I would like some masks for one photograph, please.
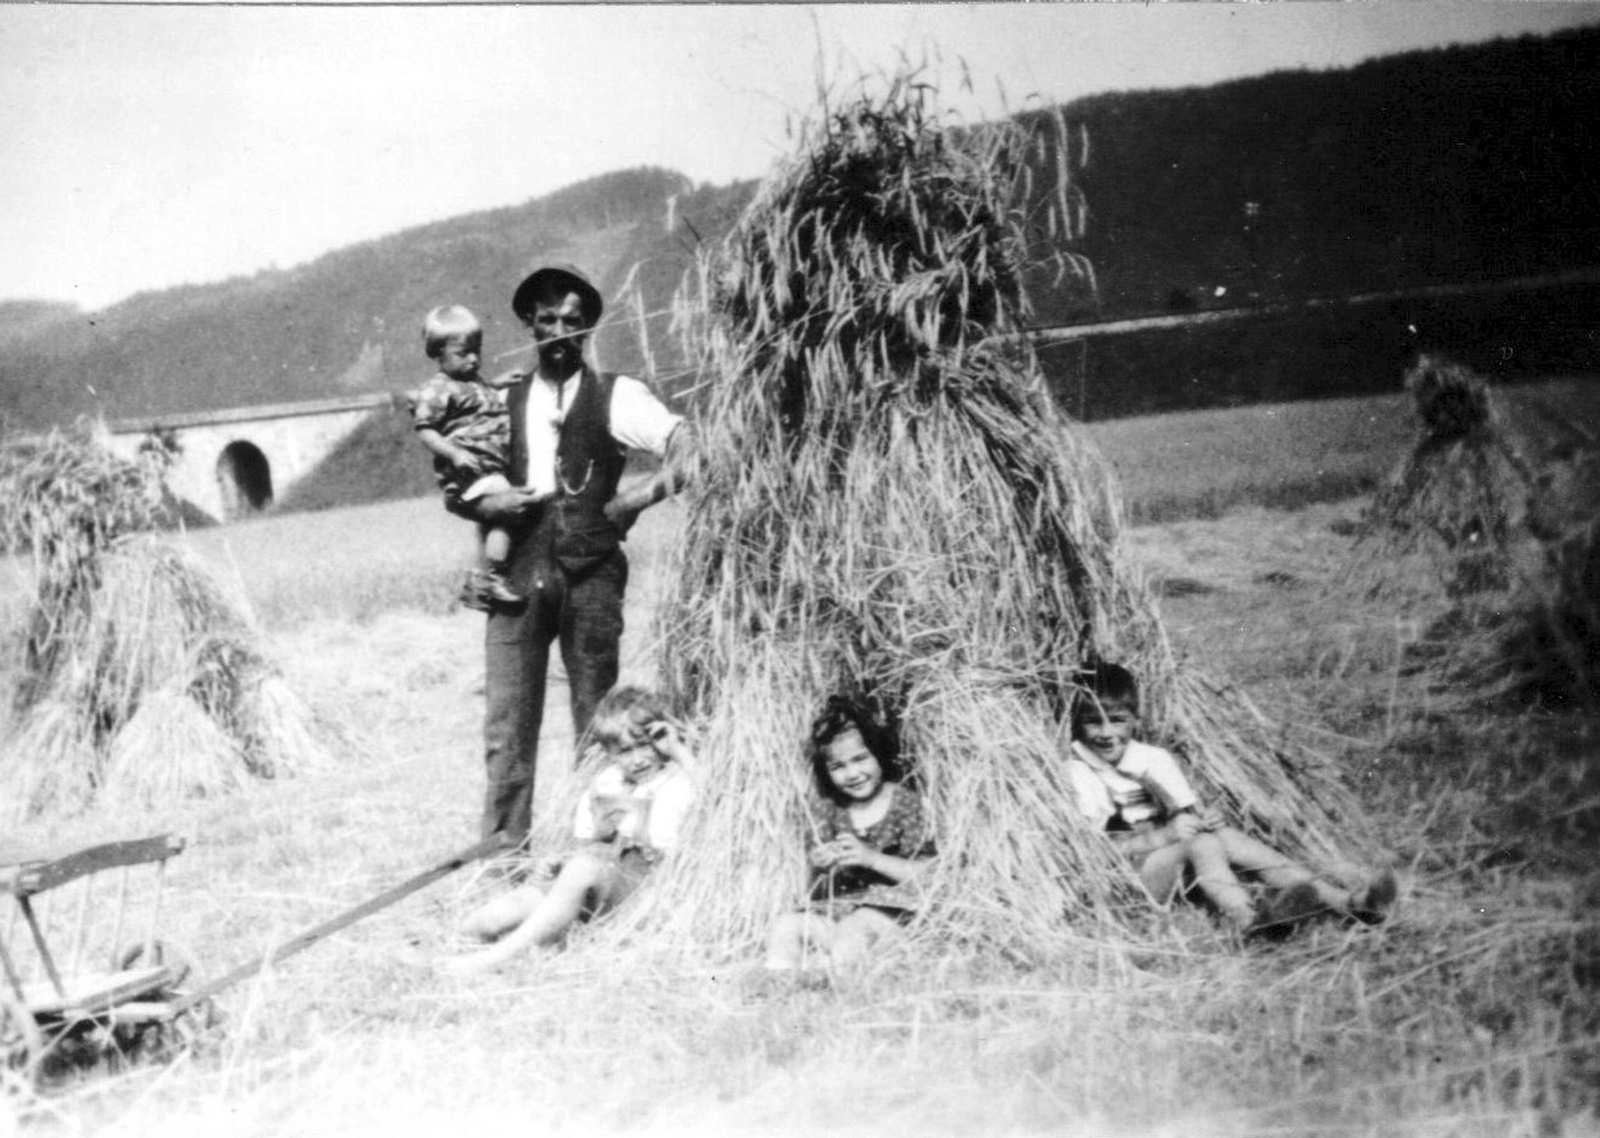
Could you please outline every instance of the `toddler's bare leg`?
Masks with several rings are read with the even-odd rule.
[[[461,932],[465,935],[484,941],[495,940],[518,925],[532,913],[544,895],[544,888],[539,885],[524,885],[492,899],[471,912],[462,923]]]
[[[557,943],[581,914],[591,893],[605,890],[616,868],[609,861],[581,852],[568,859],[548,890],[517,927],[489,948],[449,962],[451,970],[464,973],[486,970],[505,963],[530,947],[548,947]]]
[[[1340,911],[1349,909],[1350,893],[1318,878],[1315,874],[1264,843],[1230,826],[1214,831],[1224,849],[1227,861],[1235,870],[1256,874],[1264,883],[1277,889],[1285,889],[1308,883],[1316,892],[1319,903],[1328,908]]]
[[[502,567],[510,557],[511,543],[509,531],[503,527],[485,527],[483,534],[483,548],[485,559],[490,566]]]
[[[820,914],[804,912],[782,914],[774,923],[769,934],[765,967],[775,971],[793,970],[804,966],[809,956],[816,955],[826,956],[831,948],[835,931],[835,923]]]
[[[877,940],[897,935],[899,928],[895,921],[878,910],[861,907],[838,922],[834,933],[831,953],[834,966],[847,965],[861,959]]]

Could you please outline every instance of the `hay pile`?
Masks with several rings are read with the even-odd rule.
[[[1377,494],[1365,514],[1343,582],[1370,598],[1382,598],[1422,623],[1425,629],[1411,660],[1447,706],[1510,697],[1592,706],[1600,700],[1600,454],[1580,429],[1547,418],[1541,425],[1542,440],[1513,429],[1486,378],[1442,356],[1422,354],[1403,380],[1413,398],[1419,430],[1412,450]]]
[[[10,446],[0,453],[0,536],[6,548],[31,555],[36,590],[26,628],[25,667],[13,697],[18,719],[0,764],[1,797],[18,816],[82,808],[98,797],[131,805],[154,805],[178,797],[224,793],[248,778],[287,774],[322,760],[334,740],[331,731],[285,683],[247,614],[246,606],[185,553],[147,530],[161,518],[161,462],[127,462],[97,447],[87,435],[57,432]]]
[[[1144,678],[1152,735],[1183,750],[1205,792],[1250,828],[1335,872],[1360,829],[1338,778],[1314,756],[1291,745],[1238,694],[1177,668],[1149,597],[1120,560],[1118,498],[1106,465],[1049,404],[1031,354],[993,340],[1025,324],[1022,260],[1029,234],[1051,223],[1063,240],[1076,234],[1083,212],[1068,182],[1035,193],[1030,170],[1068,168],[1063,125],[1047,120],[1034,132],[1012,123],[947,131],[930,85],[902,75],[805,127],[799,155],[766,183],[724,245],[704,258],[689,296],[691,346],[710,376],[685,532],[659,618],[663,686],[700,726],[709,785],[686,850],[635,912],[655,936],[742,950],[801,895],[809,776],[802,749],[809,719],[832,692],[865,692],[885,710],[931,803],[940,847],[931,928],[944,935],[1047,951],[1061,948],[1064,929],[1123,920],[1139,886],[1072,812],[1054,722],[1076,669],[1092,653],[1129,664]]]
[[[1535,472],[1505,430],[1487,381],[1471,369],[1438,355],[1422,354],[1404,377],[1404,388],[1412,398],[1420,430],[1411,451],[1379,491],[1363,517],[1351,564],[1350,577],[1369,597],[1443,593],[1453,597],[1506,588],[1513,578],[1517,539],[1525,533],[1535,508]]]

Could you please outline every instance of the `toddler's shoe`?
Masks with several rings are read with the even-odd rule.
[[[1270,939],[1282,939],[1307,920],[1324,912],[1325,908],[1315,886],[1309,881],[1276,891],[1262,907],[1257,920],[1248,931],[1249,935]]]
[[[518,607],[526,603],[526,597],[513,590],[499,569],[490,569],[483,574],[483,592],[491,604],[509,608]]]
[[[1350,912],[1355,919],[1366,924],[1378,924],[1383,922],[1392,910],[1398,898],[1398,881],[1393,869],[1388,869],[1371,879],[1352,893],[1350,901]]]

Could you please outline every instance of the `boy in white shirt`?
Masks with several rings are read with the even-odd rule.
[[[1340,889],[1240,830],[1224,825],[1215,812],[1202,812],[1197,797],[1171,752],[1133,739],[1138,727],[1139,686],[1131,673],[1119,665],[1099,663],[1080,674],[1081,691],[1074,703],[1067,775],[1081,812],[1131,859],[1144,886],[1159,903],[1166,904],[1180,888],[1185,869],[1193,870],[1196,887],[1238,930],[1254,933],[1286,931],[1308,917],[1332,911],[1371,924],[1384,920],[1397,897],[1397,881],[1389,870],[1355,890]],[[1259,909],[1235,872],[1251,874],[1274,890]]]

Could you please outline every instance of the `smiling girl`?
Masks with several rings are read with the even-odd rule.
[[[545,858],[538,863],[533,881],[478,908],[462,925],[465,935],[495,944],[448,961],[445,968],[462,973],[481,971],[502,964],[530,947],[555,947],[576,922],[605,914],[627,899],[655,866],[678,845],[679,832],[696,796],[695,761],[659,698],[639,688],[619,687],[607,695],[596,710],[589,732],[607,756],[576,808],[572,835],[577,845],[566,858]]]
[[[813,819],[809,856],[812,883],[806,910],[780,916],[769,935],[766,968],[780,972],[798,969],[812,950],[837,967],[859,958],[879,939],[893,934],[922,908],[918,877],[936,851],[920,797],[903,784],[892,741],[861,706],[835,696],[815,722],[809,743],[815,784],[825,803]]]

